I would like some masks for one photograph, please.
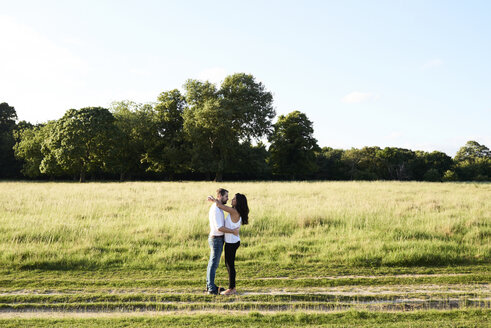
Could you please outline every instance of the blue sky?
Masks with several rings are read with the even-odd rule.
[[[452,156],[468,140],[475,140],[491,148],[491,1],[485,1],[211,1],[0,1],[0,99],[15,107],[20,119],[37,122],[60,118],[67,109],[89,106],[108,106],[112,101],[128,99],[139,102],[154,102],[160,92],[181,87],[187,78],[208,79],[215,83],[235,72],[251,73],[273,93],[277,114],[285,114],[297,109],[303,112],[314,122],[315,136],[321,146],[344,148],[371,146],[392,146],[431,151],[440,150]]]

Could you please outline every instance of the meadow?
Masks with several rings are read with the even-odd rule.
[[[0,182],[0,326],[116,326],[125,325],[146,327],[164,325],[170,322],[177,326],[223,323],[227,326],[300,326],[304,325],[341,326],[352,323],[364,326],[409,327],[425,321],[439,327],[461,324],[479,326],[490,318],[491,223],[491,184],[478,183],[364,182],[183,182],[69,183],[29,182]],[[207,242],[209,204],[205,199],[219,187],[247,194],[250,210],[250,224],[241,228],[241,245],[237,254],[238,296],[226,298],[204,295],[206,265],[209,253]],[[217,273],[217,280],[223,287],[228,282],[223,260]],[[234,313],[238,319],[231,322],[228,313]]]

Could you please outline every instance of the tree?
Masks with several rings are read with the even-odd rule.
[[[460,148],[455,157],[455,161],[474,160],[478,158],[487,158],[491,159],[491,151],[484,145],[482,145],[475,141],[468,141],[464,146]]]
[[[426,181],[436,182],[437,181],[441,181],[442,178],[442,174],[435,168],[430,168],[424,175],[423,180]]]
[[[17,126],[14,133],[16,141],[14,148],[15,155],[22,163],[22,167],[21,171],[24,176],[35,178],[46,174],[52,179],[56,176],[62,175],[64,172],[58,164],[54,155],[49,146],[49,142],[53,133],[56,121],[50,121],[44,124],[33,125],[27,122],[21,121]]]
[[[66,172],[62,167],[57,160],[54,146],[53,139],[57,130],[58,121],[52,120],[53,121],[48,121],[46,125],[41,129],[40,133],[43,139],[41,143],[41,152],[43,157],[39,167],[41,173],[46,175],[53,179],[58,176],[69,173],[75,175],[78,173],[76,172]]]
[[[217,93],[216,86],[209,82],[203,82],[195,80],[188,80],[184,86],[186,92],[185,96],[188,107],[184,111],[183,116],[184,120],[183,125],[186,136],[191,145],[191,152],[190,165],[193,170],[206,174],[208,176],[216,171],[216,180],[221,180],[221,174],[223,173],[225,161],[227,160],[227,151],[236,144],[236,136],[234,136],[230,127],[226,127],[226,118],[223,109],[220,105],[219,98]]]
[[[171,178],[176,173],[182,173],[187,167],[185,163],[188,156],[188,145],[185,139],[183,126],[184,124],[183,112],[186,107],[186,102],[184,97],[179,90],[176,89],[164,92],[159,95],[157,104],[154,109],[153,121],[156,129],[156,133],[153,146],[148,149],[144,160],[151,165],[149,169],[155,172],[166,172]]]
[[[279,116],[278,120],[274,125],[274,130],[269,140],[271,144],[269,149],[270,155],[270,164],[275,175],[285,177],[292,179],[301,178],[305,178],[315,173],[317,167],[315,161],[315,152],[320,150],[317,144],[317,140],[313,136],[313,124],[303,112],[295,111],[285,115]]]
[[[110,153],[110,165],[113,169],[113,172],[119,173],[120,177],[120,181],[124,181],[126,177],[132,174],[142,174],[145,170],[143,165],[146,161],[148,150],[153,148],[157,138],[157,128],[154,119],[155,115],[152,104],[140,104],[130,101],[121,101],[111,103],[110,109],[115,119],[115,125],[117,129],[117,133],[112,139],[113,143]]]
[[[384,168],[384,162],[379,155],[382,150],[378,147],[364,147],[360,149],[353,148],[344,152],[342,158],[342,160],[349,169],[349,178],[357,180],[374,180],[383,178]]]
[[[265,90],[265,86],[260,82],[256,82],[254,76],[243,73],[238,73],[226,77],[221,86],[219,93],[221,100],[221,105],[224,110],[224,115],[228,118],[227,122],[231,127],[235,135],[241,140],[251,141],[252,139],[257,140],[271,133],[272,121],[276,114],[273,108],[273,98],[271,93]]]
[[[334,149],[330,147],[323,147],[320,151],[316,153],[316,163],[318,170],[315,176],[316,179],[339,180],[346,180],[350,179],[350,167],[346,163],[342,161],[345,151],[342,149]]]
[[[451,169],[453,162],[451,157],[442,152],[434,151],[430,153],[422,151],[415,151],[415,158],[410,162],[412,174],[412,178],[418,180],[423,180],[428,181],[428,179],[434,179],[429,181],[435,181],[440,179],[447,170]],[[432,171],[429,173],[427,173],[435,168],[436,172]],[[438,175],[440,176],[435,180],[435,177]]]
[[[476,180],[481,181],[487,181],[491,180],[491,151],[484,145],[482,145],[475,141],[468,141],[464,146],[459,149],[454,159],[455,165],[455,170],[459,178],[466,181]]]
[[[16,143],[14,146],[14,152],[16,157],[23,162],[21,173],[28,177],[34,178],[41,176],[40,166],[43,159],[42,147],[42,143],[44,139],[43,130],[44,125],[33,126],[32,124],[24,122],[20,122],[15,132]]]
[[[111,139],[116,133],[114,122],[114,117],[107,109],[99,107],[87,107],[79,110],[71,109],[67,111],[63,117],[56,122],[47,141],[48,148],[53,157],[47,158],[43,160],[49,162],[55,159],[57,163],[65,172],[73,174],[79,174],[80,177],[79,182],[85,182],[86,173],[100,169],[107,168],[108,153],[112,144]]]
[[[262,83],[256,82],[253,76],[242,73],[239,73],[226,77],[219,91],[213,83],[194,80],[188,80],[184,86],[186,92],[185,97],[187,105],[183,113],[184,121],[183,125],[186,136],[191,145],[192,163],[192,169],[207,174],[215,173],[215,181],[222,181],[223,172],[230,166],[232,156],[238,156],[236,151],[242,142],[248,142],[252,139],[259,140],[271,132],[271,121],[275,114],[272,104],[272,94],[266,90]]]
[[[15,177],[19,171],[19,164],[16,160],[14,154],[13,147],[15,143],[13,132],[16,126],[17,114],[14,107],[10,106],[5,102],[0,104],[0,178]]]
[[[454,171],[448,170],[447,170],[444,174],[442,178],[443,181],[456,181],[458,180],[458,176],[457,175]]]
[[[244,142],[239,144],[237,148],[234,151],[230,164],[227,169],[227,174],[232,175],[234,180],[240,179],[255,180],[260,179],[262,180],[271,178],[271,170],[267,162],[268,154],[265,143],[259,142],[256,146],[248,142]]]
[[[413,177],[411,168],[416,156],[416,154],[411,150],[401,148],[391,147],[387,147],[382,150],[378,152],[378,156],[384,161],[385,170],[384,168],[384,179],[410,180]]]

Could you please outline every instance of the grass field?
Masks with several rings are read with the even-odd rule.
[[[63,183],[0,182],[0,326],[16,327],[29,326],[81,327],[104,326],[196,326],[221,324],[225,326],[343,326],[348,325],[392,327],[435,326],[482,326],[488,323],[490,315],[491,223],[491,183],[347,182],[257,182],[216,184],[204,182]],[[241,229],[241,245],[237,254],[238,296],[226,298],[203,295],[209,250],[207,243],[208,224],[206,195],[213,194],[218,186],[248,195],[251,223]],[[217,273],[217,280],[223,287],[228,282],[223,260]]]

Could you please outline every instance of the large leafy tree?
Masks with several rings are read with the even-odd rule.
[[[245,179],[250,180],[256,180],[258,179],[263,180],[271,178],[271,169],[267,163],[268,155],[269,155],[265,144],[261,142],[255,145],[248,142],[243,142],[234,150],[234,154],[231,160],[230,165],[226,172],[235,180]]]
[[[342,155],[342,161],[348,169],[349,178],[357,180],[371,180],[382,179],[384,168],[384,162],[379,156],[381,149],[375,146],[376,147],[364,147],[360,149],[353,148],[344,152]]]
[[[436,181],[440,181],[447,170],[451,169],[453,162],[451,157],[442,152],[436,151],[430,152],[432,153],[421,151],[415,151],[415,158],[412,164],[413,179],[419,180]]]
[[[43,140],[45,139],[42,133],[44,125],[33,126],[32,124],[25,122],[20,122],[15,132],[16,143],[14,147],[15,156],[24,163],[23,164],[21,171],[25,176],[34,178],[41,176],[40,166],[43,159],[43,155],[41,149]]]
[[[155,115],[152,104],[141,104],[129,101],[112,102],[110,109],[114,116],[117,132],[112,139],[113,143],[110,152],[110,164],[113,172],[119,173],[121,182],[122,181],[133,174],[143,174],[146,168],[144,163],[149,149],[153,148],[157,138],[157,128],[154,119]]]
[[[324,179],[331,180],[347,180],[350,178],[351,170],[351,165],[349,165],[343,161],[345,150],[341,149],[334,149],[330,147],[323,147],[320,151],[316,153],[316,162],[318,169],[317,173],[316,173],[314,178],[324,180]]]
[[[87,172],[94,171],[105,168],[111,169],[107,167],[110,148],[113,143],[111,140],[117,132],[114,122],[114,116],[110,113],[108,109],[99,107],[87,107],[79,110],[71,109],[67,111],[63,117],[56,122],[47,141],[47,145],[52,156],[49,160],[55,159],[57,163],[66,173],[79,174],[79,182],[85,182]]]
[[[43,126],[39,132],[42,138],[41,145],[42,160],[39,167],[40,172],[50,177],[50,179],[54,179],[56,176],[60,176],[68,173],[73,174],[75,178],[79,172],[68,172],[61,166],[57,160],[55,150],[56,152],[56,144],[52,142],[58,128],[58,121],[53,120],[47,122],[47,124]]]
[[[276,114],[273,107],[273,98],[271,93],[266,91],[265,87],[261,82],[257,82],[253,76],[245,73],[238,73],[226,77],[223,82],[219,91],[221,102],[221,106],[227,119],[226,122],[232,129],[234,134],[241,140],[258,140],[264,136],[271,134],[272,120]]]
[[[225,134],[231,130],[225,126],[223,109],[220,106],[216,86],[209,82],[203,82],[195,80],[188,80],[184,86],[186,92],[185,97],[187,103],[187,107],[184,111],[183,116],[184,120],[183,125],[186,136],[191,145],[191,152],[190,163],[193,170],[206,174],[207,178],[214,172],[223,172],[224,162],[226,159],[226,152],[222,151],[228,149],[227,141],[234,145],[234,141],[226,138]],[[233,135],[229,135],[233,140]]]
[[[487,158],[491,159],[491,152],[487,146],[482,145],[475,141],[468,141],[464,146],[460,148],[455,157],[455,161],[461,161],[468,160],[473,161],[479,158]]]
[[[13,132],[16,126],[17,114],[14,107],[7,105],[9,104],[4,102],[0,104],[0,178],[13,177],[17,175],[19,170],[19,163],[15,160],[13,148],[15,142]]]
[[[377,154],[378,157],[383,160],[384,164],[384,174],[383,178],[391,180],[410,180],[412,177],[412,165],[415,159],[416,155],[414,151],[406,149],[394,147],[385,147],[384,149],[379,151]]]
[[[315,152],[320,150],[317,144],[317,140],[313,136],[313,123],[309,120],[305,114],[297,110],[286,115],[279,116],[278,120],[274,125],[274,131],[269,140],[271,144],[269,149],[270,155],[270,164],[275,175],[292,179],[304,178],[312,175],[316,171]]]
[[[188,80],[184,86],[186,92],[185,97],[187,106],[183,114],[184,120],[183,125],[187,138],[191,145],[192,166],[196,171],[208,174],[215,173],[215,180],[221,181],[224,172],[230,165],[234,156],[240,156],[240,143],[254,141],[270,134],[272,119],[275,114],[272,104],[273,99],[271,93],[267,91],[261,82],[257,82],[252,75],[238,73],[225,78],[220,89],[210,82],[203,82],[195,80]]]
[[[153,144],[147,149],[144,160],[149,164],[149,170],[161,173],[167,173],[171,178],[174,173],[182,173],[187,167],[185,163],[187,158],[187,144],[185,139],[183,127],[184,123],[183,113],[186,106],[186,102],[184,97],[178,89],[162,92],[158,97],[157,102],[154,108],[152,118],[155,131]]]
[[[468,141],[464,146],[459,149],[454,159],[455,165],[455,170],[458,177],[463,180],[476,180],[487,181],[491,180],[491,152],[487,146],[482,145],[475,141]]]
[[[16,143],[14,147],[15,155],[22,163],[21,173],[28,177],[35,178],[43,175],[47,175],[52,179],[65,173],[57,162],[50,146],[50,142],[55,131],[57,121],[49,121],[44,124],[33,125],[22,120],[17,126],[14,134],[16,139]]]

